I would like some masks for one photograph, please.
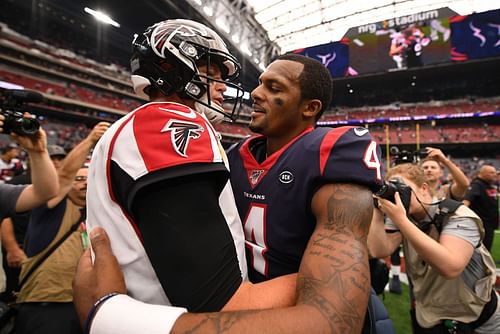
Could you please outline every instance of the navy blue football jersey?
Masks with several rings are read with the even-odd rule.
[[[261,136],[249,138],[230,149],[228,153],[231,171],[231,181],[239,213],[244,226],[246,251],[249,270],[249,279],[253,282],[258,282],[298,271],[301,260],[309,239],[315,227],[315,218],[311,210],[312,197],[322,185],[330,183],[353,183],[363,185],[374,191],[378,190],[382,179],[379,147],[365,128],[347,127],[327,128],[308,129],[282,148],[259,163],[255,156],[265,152],[265,138]]]

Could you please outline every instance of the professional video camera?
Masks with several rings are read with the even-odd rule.
[[[374,195],[388,200],[395,203],[395,193],[398,192],[400,196],[403,205],[406,211],[408,212],[411,199],[412,188],[407,185],[399,178],[395,178],[388,181],[385,181],[380,188]],[[378,208],[378,201],[374,201],[374,205]]]
[[[39,93],[34,91],[26,90],[9,89],[3,91],[0,98],[0,112],[5,118],[3,122],[3,133],[8,134],[12,132],[24,136],[31,136],[38,132],[40,125],[34,116],[28,117],[24,116],[23,104],[26,102],[33,102],[37,103],[43,101],[43,96]]]
[[[392,156],[394,156],[394,164],[396,165],[406,163],[418,163],[421,159],[425,158],[428,154],[426,149],[422,149],[414,151],[401,150],[401,152],[396,146],[392,146],[389,151]]]

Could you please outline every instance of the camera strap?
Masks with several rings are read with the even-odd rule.
[[[454,213],[463,203],[450,199],[445,199],[440,202],[438,206],[439,210],[439,211],[434,217],[433,222],[435,225],[440,235],[443,228],[444,223],[446,223],[446,219]]]
[[[59,247],[71,234],[77,230],[83,220],[78,219],[62,237],[46,251],[44,255],[40,258],[38,260],[30,269],[24,276],[22,280],[18,284],[17,291],[20,291],[22,287],[27,280],[40,265]]]

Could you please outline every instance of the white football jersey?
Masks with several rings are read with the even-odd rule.
[[[93,153],[88,175],[87,202],[87,223],[89,231],[96,226],[104,227],[110,238],[113,251],[123,271],[129,295],[143,302],[164,305],[170,304],[143,246],[139,233],[127,211],[119,205],[114,196],[111,183],[110,166],[111,161],[117,164],[131,179],[136,180],[152,172],[197,162],[223,164],[229,169],[227,159],[214,129],[204,116],[183,105],[167,102],[145,104],[125,116],[113,124],[98,142]],[[219,198],[220,206],[232,233],[243,278],[247,278],[247,270],[244,246],[244,234],[229,181],[228,180]]]

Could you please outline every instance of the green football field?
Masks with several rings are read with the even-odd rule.
[[[384,303],[394,324],[395,329],[397,334],[411,334],[411,330],[409,310],[410,306],[409,301],[408,287],[406,284],[402,284],[403,291],[401,295],[392,294],[387,291],[382,295],[380,297]],[[491,252],[494,259],[497,263],[497,271],[500,270],[500,231],[496,231],[494,240]]]

